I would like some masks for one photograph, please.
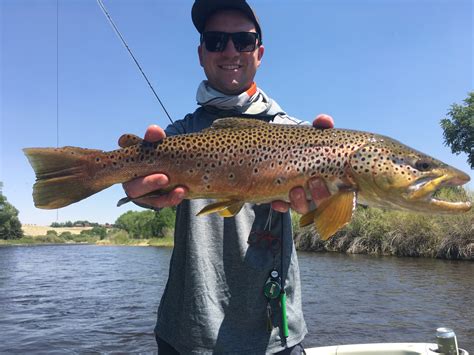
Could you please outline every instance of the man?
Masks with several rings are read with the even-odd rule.
[[[160,354],[195,353],[241,353],[245,354],[282,353],[302,353],[301,343],[307,331],[302,313],[299,269],[292,237],[291,220],[288,210],[290,204],[282,201],[273,201],[272,206],[246,204],[234,218],[223,218],[216,214],[196,218],[196,213],[212,201],[204,200],[186,200],[186,186],[176,188],[165,196],[139,199],[139,204],[155,208],[178,205],[175,234],[175,244],[170,264],[170,275],[159,307],[157,324],[155,330]],[[200,84],[197,92],[198,110],[166,128],[166,135],[196,132],[208,127],[218,118],[244,115],[249,118],[264,120],[268,122],[297,124],[301,123],[290,117],[253,82],[264,53],[260,24],[252,9],[244,0],[196,0],[192,10],[192,20],[202,37],[198,50],[199,60],[208,79]],[[155,174],[126,183],[124,187],[129,196],[135,197],[167,187],[168,177],[162,174]],[[280,300],[264,294],[264,285],[283,286],[287,297],[288,334],[285,334]],[[290,192],[291,207],[302,214],[310,210],[304,189],[299,187]],[[315,179],[310,184],[313,199],[327,197],[328,193],[322,181]],[[150,126],[144,136],[147,141],[156,141],[165,137],[165,132],[157,126]],[[323,116],[316,120],[318,126],[326,128],[334,126],[329,116]],[[278,272],[278,277],[271,278],[271,271]]]

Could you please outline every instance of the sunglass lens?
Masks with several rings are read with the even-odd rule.
[[[242,52],[249,52],[254,51],[256,46],[257,34],[252,32],[241,32],[237,33],[233,33],[232,35],[232,39],[235,47],[237,51]]]
[[[211,52],[219,52],[223,50],[227,44],[228,38],[225,33],[213,32],[204,32],[203,35],[204,42],[207,50]]]

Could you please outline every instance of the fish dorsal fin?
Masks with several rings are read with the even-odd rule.
[[[300,227],[308,226],[313,221],[322,240],[326,240],[328,239],[350,222],[356,203],[356,194],[354,191],[346,190],[342,190],[325,200],[314,210],[309,212],[300,218]]]
[[[264,121],[258,119],[254,119],[237,117],[228,117],[226,118],[221,118],[214,121],[212,125],[209,129],[211,130],[222,129],[235,129],[233,130],[252,128],[261,127],[269,124]]]
[[[238,213],[243,206],[244,202],[236,200],[222,200],[215,203],[210,204],[206,206],[199,212],[198,212],[197,216],[202,216],[214,213],[219,213],[223,217],[230,217]]]
[[[122,148],[126,148],[134,145],[141,144],[143,141],[143,139],[133,134],[124,134],[119,138],[118,143],[118,145]]]

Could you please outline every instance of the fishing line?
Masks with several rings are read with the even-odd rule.
[[[56,0],[56,148],[60,147],[59,146],[59,0]],[[59,209],[56,209],[56,223],[59,219]]]
[[[99,6],[122,43],[125,47],[135,63],[156,98],[167,116],[172,125],[176,128],[175,123],[172,119],[165,107],[148,78],[144,72],[138,61],[132,52],[130,48],[119,30],[111,17],[102,1],[103,0],[97,0]]]
[[[266,223],[265,224],[264,229],[265,231],[268,227],[268,231],[271,232],[271,225],[273,209],[271,208],[270,208]]]
[[[59,145],[59,0],[56,0],[56,146],[58,149]]]

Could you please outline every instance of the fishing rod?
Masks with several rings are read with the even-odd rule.
[[[102,1],[103,0],[96,0],[103,13],[119,38],[126,49],[132,58],[134,62],[138,68],[143,77],[146,81],[149,87],[152,91],[155,97],[161,106],[166,115],[173,126],[177,129],[175,123],[169,114],[150,81],[136,58],[122,35]]]

